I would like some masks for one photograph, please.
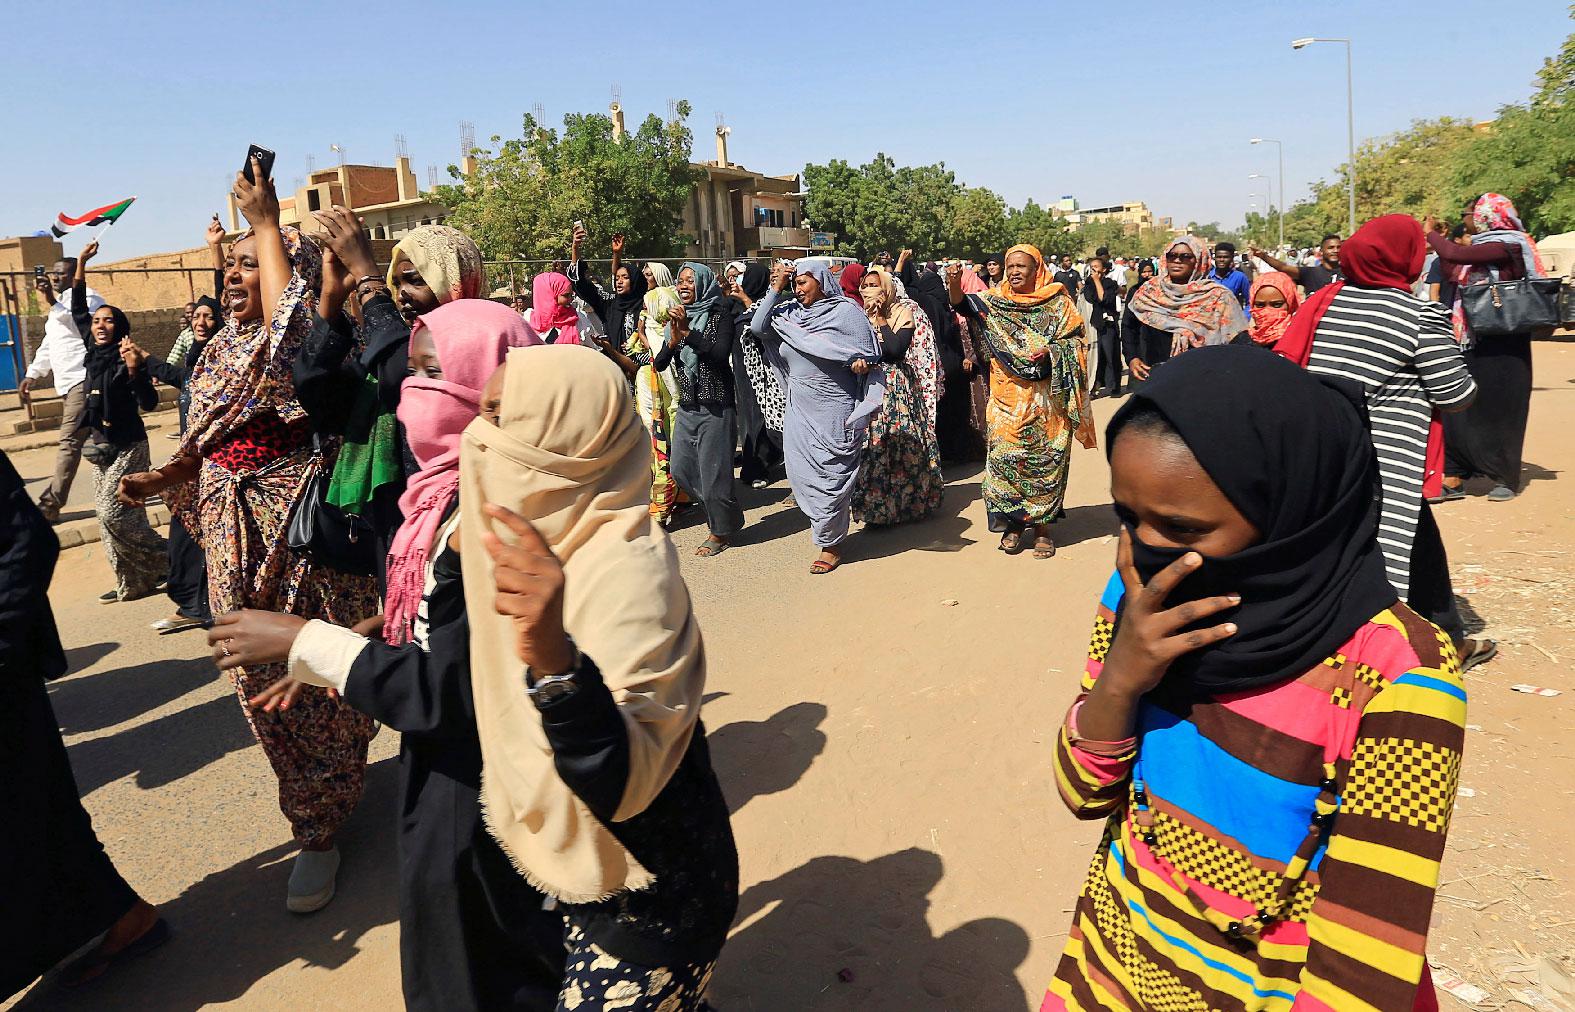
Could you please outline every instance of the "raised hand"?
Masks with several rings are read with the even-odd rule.
[[[328,210],[312,212],[314,218],[323,226],[326,247],[333,252],[354,280],[369,276],[377,276],[378,272],[371,243],[356,215],[344,206],[335,205]]]
[[[614,256],[621,257],[625,247],[625,236],[621,233],[614,233],[611,238],[611,251]]]
[[[259,160],[254,154],[251,158],[251,167],[256,183],[248,182],[243,173],[237,172],[233,191],[242,214],[253,227],[279,226],[279,204],[273,181],[265,175]]]
[[[771,279],[772,287],[779,292],[785,292],[792,283],[794,273],[792,268],[785,264],[777,263],[772,265]]]
[[[318,310],[320,316],[327,320],[340,311],[354,286],[350,270],[343,264],[331,245],[323,250],[322,259],[322,279]]]
[[[214,213],[205,230],[205,242],[207,246],[212,247],[221,245],[226,235],[226,231],[220,222],[219,216]]]
[[[482,545],[494,561],[495,603],[496,612],[512,617],[516,635],[515,649],[522,663],[545,674],[565,674],[573,661],[573,648],[563,627],[563,595],[565,580],[562,564],[536,529],[526,520],[505,507],[491,503],[483,504],[483,513],[512,533],[517,540],[513,545],[506,544],[492,529],[481,534]]]
[[[95,239],[87,244],[78,255],[78,262],[84,264],[96,256],[99,251],[99,241]]]

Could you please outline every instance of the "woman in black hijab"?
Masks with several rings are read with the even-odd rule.
[[[905,249],[899,260],[897,277],[903,284],[909,297],[919,304],[933,325],[942,372],[942,389],[937,409],[936,430],[942,462],[946,464],[981,461],[986,447],[971,422],[970,382],[973,376],[962,367],[965,357],[964,336],[948,299],[945,283],[934,270],[916,270]]]
[[[620,233],[611,237],[613,294],[608,297],[577,258],[571,267],[575,293],[589,305],[603,323],[605,335],[591,335],[599,348],[617,363],[632,383],[640,368],[650,363],[651,353],[637,329],[644,299],[649,287],[645,272],[622,260],[624,238]]]
[[[117,501],[116,493],[121,477],[151,469],[147,436],[140,412],[156,408],[158,400],[144,356],[130,340],[131,325],[121,309],[105,305],[90,313],[86,296],[86,266],[99,249],[97,241],[89,243],[78,258],[71,298],[71,314],[85,345],[84,406],[80,424],[89,434],[82,453],[94,467],[95,506],[105,555],[116,578],[116,588],[99,596],[100,603],[136,600],[154,593],[168,575],[167,541],[151,528],[145,509]]]
[[[1051,984],[1044,1008],[1248,1007],[1285,980],[1299,981],[1303,993],[1373,1008],[1410,1010],[1426,987],[1425,943],[1463,747],[1466,693],[1449,639],[1396,599],[1375,540],[1377,469],[1357,389],[1338,387],[1259,347],[1204,347],[1169,363],[1118,412],[1107,430],[1112,495],[1122,527],[1116,574],[1103,594],[1082,689],[1058,737],[1056,778],[1064,801],[1078,817],[1110,819],[1074,913],[1076,927]],[[1092,980],[1130,982],[1130,993],[1095,992]],[[1165,933],[1151,931],[1154,916],[1165,918]],[[1210,953],[1230,953],[1227,968]]]
[[[739,429],[742,441],[740,480],[757,489],[766,487],[783,463],[782,432],[785,397],[776,378],[761,353],[757,338],[746,327],[742,327],[732,353],[732,366],[735,382]],[[756,301],[764,297],[770,285],[770,266],[766,260],[750,261],[736,287],[728,294],[741,320],[746,320]]]

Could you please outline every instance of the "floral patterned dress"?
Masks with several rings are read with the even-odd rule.
[[[932,513],[941,503],[944,489],[936,427],[940,372],[934,329],[921,307],[910,299],[903,299],[898,302],[911,313],[915,324],[914,337],[902,362],[888,363],[886,391],[880,412],[870,421],[863,462],[852,500],[853,515],[871,525],[891,525],[920,519]]]

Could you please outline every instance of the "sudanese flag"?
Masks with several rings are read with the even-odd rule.
[[[51,231],[55,237],[59,238],[80,227],[98,225],[108,223],[112,224],[120,218],[135,200],[135,196],[94,209],[76,217],[69,217],[63,212],[58,214],[55,224],[51,226]]]

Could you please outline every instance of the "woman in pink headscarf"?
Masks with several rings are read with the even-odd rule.
[[[1271,347],[1283,337],[1300,304],[1296,283],[1285,272],[1269,271],[1257,275],[1251,285],[1249,299],[1252,310],[1250,321],[1250,335],[1255,344]]]
[[[399,505],[405,521],[395,536],[389,553],[384,634],[388,643],[398,645],[411,640],[424,587],[428,556],[437,534],[456,501],[460,434],[478,414],[481,389],[512,348],[544,343],[511,308],[486,300],[458,300],[419,318],[412,329],[409,354],[411,373],[403,383],[398,416],[420,470],[409,478]]]
[[[532,283],[532,306],[528,320],[531,327],[548,344],[576,345],[581,343],[579,331],[579,315],[573,303],[572,284],[567,275],[549,271],[536,275]],[[555,336],[549,333],[555,329]]]
[[[1514,205],[1503,195],[1488,192],[1474,202],[1468,215],[1469,246],[1447,240],[1440,224],[1430,217],[1425,228],[1427,241],[1458,283],[1452,317],[1455,340],[1461,345],[1468,368],[1479,386],[1479,395],[1468,410],[1445,417],[1446,474],[1442,492],[1443,502],[1465,497],[1464,481],[1479,474],[1496,482],[1487,499],[1498,502],[1513,500],[1521,488],[1522,458],[1533,384],[1531,332],[1484,336],[1474,333],[1465,315],[1460,291],[1467,285],[1495,278],[1506,281],[1549,276],[1535,243],[1526,231]]]

